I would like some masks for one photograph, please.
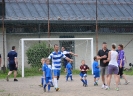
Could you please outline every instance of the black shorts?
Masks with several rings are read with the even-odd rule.
[[[123,71],[124,67],[120,68],[119,66],[119,70],[118,75],[122,76],[123,75]]]
[[[17,71],[16,64],[9,64],[9,70],[11,71],[15,71],[13,70]]]

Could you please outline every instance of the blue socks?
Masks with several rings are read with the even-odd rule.
[[[85,84],[87,85],[87,80],[85,80]]]
[[[84,82],[82,83],[87,85],[87,80],[85,80],[81,79],[81,81]]]
[[[81,80],[83,83],[84,85],[85,83],[85,82],[82,78]]]
[[[54,87],[53,82],[50,82],[52,87],[53,85]]]
[[[50,89],[51,85],[49,83],[48,85],[48,91],[50,91]]]
[[[42,86],[44,82],[44,78],[42,76],[41,81]]]
[[[70,76],[71,82],[73,80],[72,77],[73,76]]]

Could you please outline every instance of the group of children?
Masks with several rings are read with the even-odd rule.
[[[44,58],[41,59],[42,67],[41,69],[38,69],[43,71],[43,75],[41,79],[41,85],[39,86],[43,87],[44,91],[45,93],[46,91],[46,86],[48,86],[48,92],[49,92],[51,87],[54,87],[52,80],[52,69],[50,63],[50,61],[47,57],[46,59]],[[85,60],[82,60],[81,63],[80,70],[80,74],[81,80],[83,84],[84,87],[87,87],[88,86],[87,79],[87,72],[89,69],[89,67],[85,64]],[[99,67],[96,55],[94,58],[93,66],[94,82],[94,86],[97,86],[98,84],[98,82],[100,75]],[[70,76],[70,80],[73,81],[72,74],[72,63],[73,62],[69,61],[66,66],[65,70],[66,74],[66,81],[68,81],[68,79]]]

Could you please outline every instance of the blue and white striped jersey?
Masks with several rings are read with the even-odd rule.
[[[61,60],[62,58],[66,58],[66,56],[60,51],[57,52],[59,53],[53,52],[51,53],[48,58],[51,59],[52,59],[52,69],[62,70],[61,69]]]

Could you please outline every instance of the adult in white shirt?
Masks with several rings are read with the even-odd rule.
[[[119,90],[118,85],[119,79],[117,75],[119,71],[117,60],[118,60],[118,52],[116,52],[115,48],[116,50],[116,44],[113,43],[112,45],[112,49],[108,54],[108,59],[106,60],[104,60],[104,62],[108,62],[109,60],[108,71],[108,75],[109,73],[107,80],[107,85],[105,89],[108,90],[110,89],[110,85],[112,76],[112,74],[114,74],[116,85],[116,90],[118,91]]]

